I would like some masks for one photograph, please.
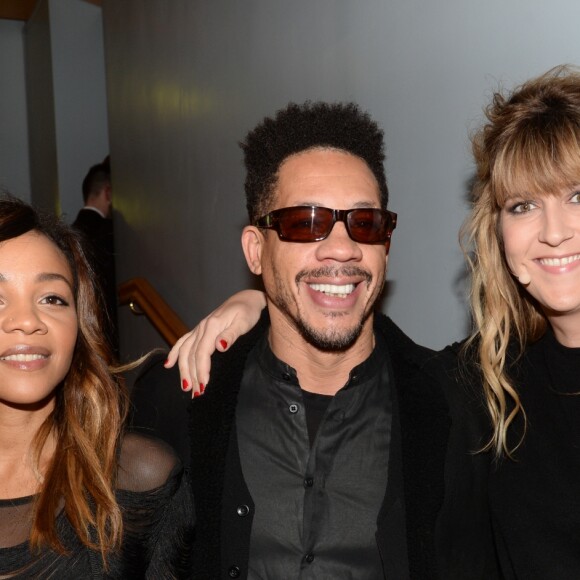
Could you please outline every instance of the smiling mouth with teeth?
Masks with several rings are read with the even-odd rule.
[[[328,296],[341,298],[345,298],[355,290],[355,284],[336,285],[328,284],[309,284],[309,287],[314,290],[323,293]]]
[[[543,258],[538,260],[542,265],[553,266],[558,267],[567,265],[580,259],[580,253],[575,255],[561,258]]]
[[[0,357],[0,360],[12,361],[23,362],[30,362],[35,360],[44,359],[48,357],[40,354],[14,354],[9,356]]]

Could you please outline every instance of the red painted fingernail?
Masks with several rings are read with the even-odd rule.
[[[200,393],[196,391],[195,391],[193,395],[194,397],[195,398],[200,396]]]
[[[182,384],[182,388],[183,390],[187,390],[189,386],[189,385],[188,381],[185,379],[183,379]]]
[[[163,365],[164,363],[164,367],[165,365],[166,367],[169,362],[169,360],[168,358],[164,361]]]
[[[224,350],[227,349],[228,345],[227,341],[223,339],[221,339],[220,342],[221,345]]]
[[[200,388],[200,393],[203,394],[205,390],[205,385],[202,383],[201,382],[199,386]]]

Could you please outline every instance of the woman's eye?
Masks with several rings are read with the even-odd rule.
[[[535,204],[529,201],[524,201],[515,203],[509,207],[509,212],[515,214],[521,214],[526,213],[532,210],[536,207]]]
[[[571,197],[570,200],[572,203],[580,203],[580,191],[576,191],[578,192],[574,192]]]
[[[42,299],[41,303],[46,304],[58,306],[69,306],[69,303],[63,298],[59,296],[55,295],[51,295]]]

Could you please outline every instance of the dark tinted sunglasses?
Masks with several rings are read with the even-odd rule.
[[[292,242],[301,242],[305,243],[320,241],[328,237],[337,221],[342,221],[345,225],[348,234],[353,241],[366,244],[388,243],[397,222],[397,214],[389,211],[375,208],[356,208],[345,210],[340,210],[314,206],[297,206],[275,210],[256,220],[253,224],[260,228],[275,230],[281,240]]]

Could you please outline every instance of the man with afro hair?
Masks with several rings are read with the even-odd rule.
[[[345,151],[364,160],[374,175],[379,186],[381,205],[385,210],[388,202],[388,190],[384,170],[384,138],[383,133],[367,113],[362,113],[355,103],[339,103],[331,104],[323,102],[312,103],[308,102],[302,105],[292,103],[278,112],[275,118],[267,118],[253,130],[249,132],[245,140],[241,145],[245,155],[244,159],[247,174],[245,183],[246,203],[251,223],[264,213],[274,193],[279,168],[285,159],[297,153],[323,147]]]
[[[195,578],[306,579],[488,579],[496,577],[484,489],[471,489],[472,470],[480,469],[481,457],[457,449],[447,455],[454,412],[439,383],[422,371],[432,352],[411,342],[391,320],[373,311],[384,285],[391,236],[398,216],[387,210],[388,192],[384,170],[383,133],[372,119],[354,104],[307,103],[291,104],[250,131],[242,144],[247,172],[245,187],[250,224],[244,228],[241,242],[249,270],[263,279],[267,311],[256,326],[234,343],[237,333],[212,358],[211,380],[206,388],[194,373],[186,375],[182,356],[183,388],[194,392],[190,415],[191,474],[196,513]],[[196,341],[197,329],[174,348],[168,364],[175,360],[175,351]],[[471,410],[461,403],[452,403],[469,423]],[[263,294],[254,292],[257,309],[263,307]],[[449,478],[450,494],[444,495]]]

